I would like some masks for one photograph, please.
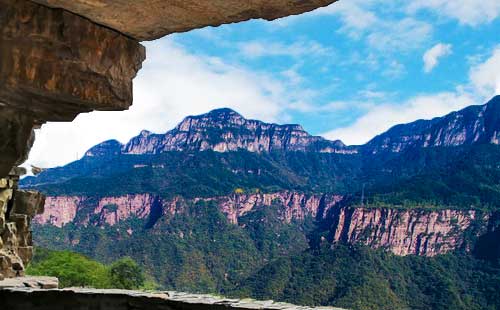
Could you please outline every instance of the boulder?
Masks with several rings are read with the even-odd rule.
[[[44,209],[45,200],[45,196],[39,192],[31,191],[16,191],[13,200],[12,214],[16,214],[27,215],[31,217],[35,216],[35,215],[43,213]]]

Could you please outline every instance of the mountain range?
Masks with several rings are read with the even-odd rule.
[[[351,146],[308,134],[300,125],[278,125],[247,119],[231,109],[218,109],[202,115],[186,117],[178,126],[162,135],[144,131],[124,145],[113,139],[92,147],[82,159],[64,166],[46,170],[37,176],[23,179],[21,185],[47,194],[45,212],[35,219],[35,242],[41,247],[78,251],[107,263],[127,254],[138,261],[162,288],[276,299],[311,305],[332,305],[356,309],[496,309],[500,301],[487,287],[499,286],[500,274],[500,116],[500,95],[483,105],[471,106],[445,116],[396,126],[363,145]],[[430,289],[429,282],[442,289]]]
[[[304,152],[337,153],[348,154],[362,152],[379,152],[383,151],[400,152],[408,148],[417,147],[454,146],[484,143],[500,144],[500,96],[496,96],[485,105],[471,106],[463,110],[430,120],[420,120],[412,123],[399,125],[376,137],[363,146],[347,146],[340,140],[330,141],[318,136],[309,135],[300,125],[282,125],[265,123],[261,121],[246,119],[235,111],[226,108],[214,110],[206,114],[186,117],[178,126],[164,134],[154,134],[145,130],[124,145],[115,140],[107,141],[92,148],[84,156],[103,156],[115,154],[156,154],[173,151],[200,151],[231,152],[245,150],[249,152],[272,152],[276,151],[293,152],[300,151]]]

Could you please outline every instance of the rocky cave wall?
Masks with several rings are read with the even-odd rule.
[[[49,121],[71,121],[80,113],[95,110],[125,110],[132,104],[132,81],[145,58],[145,50],[138,42],[113,30],[95,24],[87,19],[61,9],[52,9],[24,0],[0,0],[0,208],[0,278],[22,276],[26,265],[32,257],[31,219],[37,212],[43,212],[44,197],[37,193],[17,190],[17,185],[22,169],[14,167],[24,162],[34,141],[34,129]]]
[[[8,177],[0,179],[0,281],[7,277],[23,276],[25,267],[32,257],[33,253],[32,243],[31,220],[37,214],[43,214],[45,198],[42,194],[36,192],[19,190],[18,185],[19,178],[24,172],[22,168],[15,168],[9,173]]]
[[[60,9],[52,9],[24,0],[0,0],[0,128],[0,177],[5,177],[12,167],[23,162],[26,158],[34,138],[33,129],[48,121],[71,121],[80,113],[95,110],[125,110],[132,104],[132,81],[145,58],[145,49],[138,42],[110,29],[97,25],[87,19]]]

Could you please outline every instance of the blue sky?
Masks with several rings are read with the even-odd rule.
[[[269,22],[258,20],[172,35],[153,42],[147,42],[148,58],[134,85],[135,98],[133,107],[127,112],[98,112],[80,116],[71,124],[48,124],[40,131],[29,162],[43,166],[52,166],[66,163],[81,156],[86,149],[99,142],[113,137],[124,142],[143,129],[164,133],[187,115],[203,113],[218,107],[231,107],[247,117],[282,123],[299,123],[312,134],[343,140],[348,144],[360,144],[398,123],[439,116],[472,104],[482,104],[500,90],[500,1],[496,0],[416,0],[410,1],[342,0],[332,5],[306,14]]]

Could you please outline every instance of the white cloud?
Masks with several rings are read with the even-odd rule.
[[[396,21],[386,20],[382,20],[375,26],[373,31],[367,36],[367,42],[371,47],[381,51],[391,52],[406,51],[418,48],[428,41],[432,37],[433,27],[429,23],[417,20],[411,17],[407,17]]]
[[[419,119],[429,119],[447,114],[452,111],[460,109],[472,104],[480,104],[485,102],[491,98],[494,94],[500,94],[500,46],[497,46],[488,58],[481,63],[475,64],[470,70],[468,84],[459,86],[454,92],[446,92],[417,96],[402,103],[381,103],[384,99],[378,100],[377,104],[367,105],[366,113],[352,124],[346,127],[335,129],[325,133],[326,137],[332,139],[341,139],[347,144],[361,144],[365,143],[375,136],[387,130],[391,127],[397,124],[410,122]]]
[[[148,58],[134,83],[134,104],[128,111],[114,112],[96,112],[80,115],[73,123],[48,123],[37,134],[37,138],[28,162],[43,167],[61,165],[74,160],[92,146],[107,139],[117,139],[124,142],[144,129],[161,133],[172,128],[187,115],[200,114],[219,107],[231,107],[247,117],[261,119],[267,121],[282,121],[287,119],[286,110],[297,108],[307,105],[303,99],[309,95],[305,90],[301,93],[289,90],[287,84],[272,78],[263,73],[253,72],[240,67],[226,63],[220,59],[192,55],[168,38],[148,44]]]
[[[380,14],[381,12],[388,13],[405,14],[408,16],[414,16],[422,11],[431,12],[443,17],[455,19],[464,25],[475,26],[491,22],[500,16],[500,1],[496,0],[428,0],[394,1],[390,2],[381,0],[352,0],[348,1],[339,1],[329,6],[304,14],[289,18],[279,19],[278,23],[285,26],[295,21],[307,18],[324,15],[336,15],[340,17],[343,24],[343,30],[355,37],[359,31],[371,28],[377,23],[384,19]]]
[[[395,60],[392,60],[387,64],[385,68],[382,72],[382,75],[389,78],[397,78],[401,76],[406,73],[406,69],[404,65]]]
[[[403,6],[399,3],[390,3],[379,0],[350,0],[348,1],[339,1],[329,6],[318,9],[309,13],[290,18],[284,19],[279,25],[287,25],[295,21],[306,18],[313,18],[319,16],[334,16],[340,19],[342,26],[338,31],[347,34],[350,38],[366,40],[367,45],[371,48],[379,51],[390,52],[408,51],[420,47],[429,40],[433,32],[433,28],[431,24],[418,19],[414,16],[406,13],[405,17],[400,17]]]
[[[491,95],[496,94],[500,94],[500,44],[494,50],[489,58],[483,62],[473,67],[470,71],[470,76],[473,87],[477,90],[479,94],[485,97],[493,96]]]
[[[392,104],[380,104],[374,105],[369,109],[367,113],[358,119],[350,126],[333,130],[324,134],[324,136],[330,139],[339,139],[348,144],[362,144],[367,142],[376,135],[386,131],[396,124],[406,123],[420,119],[430,119],[437,116],[443,115],[452,111],[461,109],[475,102],[471,97],[465,94],[445,93],[439,93],[440,94],[418,96],[404,103]]]
[[[378,17],[370,9],[371,4],[377,1],[372,0],[351,0],[349,1],[338,1],[331,5],[317,9],[307,13],[278,19],[270,23],[271,26],[287,27],[296,22],[304,19],[317,17],[320,16],[338,16],[344,25],[340,31],[347,33],[353,37],[359,37],[359,32],[369,28],[378,21]]]
[[[449,44],[438,43],[424,53],[423,57],[424,65],[424,71],[427,73],[431,72],[438,64],[440,58],[450,55],[452,52],[452,46],[453,45]]]
[[[256,58],[270,56],[288,56],[292,57],[311,56],[330,56],[334,54],[333,50],[325,47],[318,43],[313,41],[299,41],[292,44],[286,44],[278,42],[252,41],[251,41],[238,44],[239,51],[243,56],[251,58]]]
[[[316,10],[311,13],[310,16],[331,15],[339,15],[343,24],[341,31],[347,33],[353,38],[359,37],[361,33],[368,29],[372,28],[375,24],[379,23],[379,19],[375,13],[370,10],[369,6],[372,1],[362,1],[353,0],[349,1],[342,1],[338,2],[333,5]]]
[[[281,72],[281,75],[285,77],[289,82],[291,85],[296,86],[304,81],[304,78],[297,72],[295,68],[291,68],[287,70]]]
[[[433,32],[433,28],[431,24],[418,19],[412,14],[406,14],[401,18],[401,11],[405,10],[406,6],[397,1],[395,3],[379,0],[347,0],[345,1],[339,1],[329,6],[317,9],[311,12],[290,18],[280,19],[270,25],[287,26],[293,23],[308,18],[312,18],[324,16],[333,16],[341,21],[341,26],[338,32],[343,33],[356,40],[365,40],[369,48],[385,52],[396,52],[412,50],[420,47],[429,40]]]
[[[437,14],[451,18],[457,19],[460,23],[472,26],[476,26],[482,24],[491,22],[500,15],[500,1],[496,0],[452,0],[454,1],[446,0],[412,0],[409,5],[409,12],[415,12],[424,9],[433,11]]]

